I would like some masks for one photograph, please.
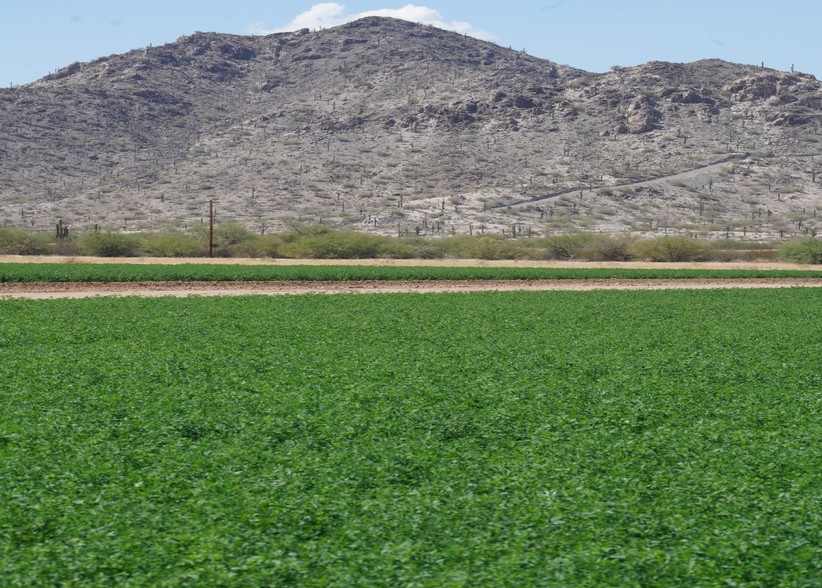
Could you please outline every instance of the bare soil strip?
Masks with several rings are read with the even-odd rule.
[[[37,299],[86,298],[106,296],[127,296],[160,297],[276,295],[378,293],[431,293],[497,291],[563,291],[630,290],[713,289],[758,288],[822,287],[822,278],[790,278],[786,279],[662,279],[636,280],[610,279],[576,280],[495,280],[379,281],[328,282],[318,281],[260,282],[147,282],[125,283],[0,283],[0,299]]]

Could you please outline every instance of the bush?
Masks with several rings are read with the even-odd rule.
[[[230,257],[239,244],[255,240],[258,236],[241,226],[237,221],[231,220],[227,220],[214,227],[213,240],[213,255],[216,257]],[[201,224],[192,227],[192,232],[195,238],[199,243],[204,256],[208,254],[208,226]],[[238,248],[242,251],[247,251],[248,247]]]
[[[475,238],[474,247],[469,257],[474,259],[489,260],[515,259],[522,256],[515,243],[494,235]]]
[[[540,244],[545,247],[544,258],[548,259],[563,260],[567,261],[578,259],[582,256],[583,252],[591,246],[595,237],[594,235],[586,233],[576,233],[578,234],[558,235],[540,240]]]
[[[804,238],[789,241],[780,247],[778,256],[782,259],[793,262],[807,264],[822,264],[822,240],[818,240],[813,238]]]
[[[265,257],[269,257],[273,258],[280,257],[279,249],[284,242],[283,235],[277,234],[273,234],[269,235],[261,236],[256,239],[257,256]]]
[[[304,234],[291,242],[282,243],[278,249],[281,256],[295,258],[336,259],[357,259],[382,257],[397,249],[394,240],[388,237],[371,235],[347,231],[332,231],[319,228],[315,233]]]
[[[236,221],[226,221],[215,228],[214,235],[214,240],[215,246],[225,247],[241,243],[255,239],[256,235],[243,227]]]
[[[634,259],[631,250],[637,239],[627,234],[614,235],[596,234],[591,240],[584,249],[580,252],[579,257],[589,261],[628,261]]]
[[[77,244],[79,251],[84,255],[108,257],[131,257],[139,255],[141,251],[139,237],[135,235],[109,232],[101,233],[95,232],[85,234],[79,237]]]
[[[505,240],[501,235],[490,235],[474,236],[460,235],[438,239],[424,239],[420,241],[423,250],[428,249],[428,256],[434,258],[480,259],[487,260],[515,259],[523,256],[516,241]]]
[[[499,234],[461,235],[440,238],[416,237],[399,238],[331,229],[324,225],[305,226],[263,236],[251,232],[234,221],[227,221],[214,228],[214,255],[218,257],[272,257],[330,259],[386,258],[403,259],[410,258],[427,259],[442,258],[496,260],[515,259],[541,259],[603,261],[628,261],[635,258],[659,262],[758,260],[773,258],[777,253],[781,259],[802,263],[822,264],[822,240],[807,238],[786,242],[777,252],[773,244],[731,240],[717,241],[701,241],[683,236],[668,236],[640,242],[630,234],[577,233],[530,239],[507,239]],[[203,225],[195,225],[190,235],[178,232],[127,234],[108,232],[87,234],[58,243],[53,235],[18,229],[0,229],[0,254],[38,255],[51,254],[125,257],[145,254],[160,257],[197,257],[207,255],[208,229]]]
[[[417,254],[413,247],[406,243],[397,239],[391,238],[387,238],[387,240],[380,244],[378,257],[388,259],[408,259],[415,258]]]
[[[40,234],[31,232],[21,229],[0,229],[0,254],[13,255],[40,255],[52,253],[55,248],[54,244],[51,238],[45,234]]]
[[[630,251],[636,239],[628,234],[613,235],[589,233],[578,233],[566,235],[558,235],[538,240],[542,250],[541,259],[600,261],[628,261],[634,257]]]
[[[410,257],[418,259],[438,259],[444,256],[443,250],[441,246],[435,246],[433,240],[421,237],[407,237],[402,240],[403,246],[407,247],[410,252]]]
[[[179,233],[157,233],[143,236],[140,242],[142,248],[148,255],[160,257],[197,257],[206,255],[206,250],[199,241],[195,237]]]
[[[709,248],[698,240],[683,236],[669,236],[635,243],[631,249],[632,254],[639,258],[656,262],[674,262],[705,261],[711,258]]]

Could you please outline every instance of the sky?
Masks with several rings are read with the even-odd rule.
[[[418,0],[412,3],[383,0],[333,2],[238,0],[232,2],[205,0],[0,0],[0,87],[28,83],[73,62],[90,60],[150,45],[160,45],[200,30],[239,34],[263,34],[300,28],[327,28],[366,15],[393,16],[455,30],[566,65],[600,73],[614,66],[633,66],[653,60],[685,62],[711,58],[788,70],[810,73],[822,79],[822,49],[818,30],[822,22],[822,3],[809,0],[553,0],[489,2],[474,0]]]

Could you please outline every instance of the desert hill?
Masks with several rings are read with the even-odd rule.
[[[491,232],[524,235],[584,230],[690,234],[768,239],[816,232],[822,201],[819,169],[822,86],[812,75],[709,60],[686,64],[656,62],[594,74],[443,30],[393,19],[367,18],[340,27],[253,37],[198,32],[169,44],[70,65],[34,83],[0,91],[0,224],[49,230],[58,219],[79,230],[97,225],[116,230],[185,229],[203,221],[209,200],[215,201],[219,220],[234,219],[260,233],[310,223],[390,234],[441,234]]]

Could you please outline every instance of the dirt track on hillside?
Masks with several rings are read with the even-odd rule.
[[[602,188],[607,189],[622,189],[654,186],[668,182],[690,180],[723,168],[733,161],[738,160],[740,156],[732,156],[707,165],[685,171],[654,178],[627,183],[593,188],[585,188],[572,190],[540,198],[513,203],[509,206],[516,208],[521,208],[527,206],[542,205],[567,197],[575,196],[579,194],[590,195]],[[503,208],[502,205],[496,208]]]
[[[822,279],[806,279],[662,279],[640,280],[610,279],[584,280],[489,280],[383,281],[328,282],[316,281],[264,282],[149,282],[127,283],[0,283],[0,298],[45,299],[70,298],[87,298],[105,296],[179,297],[200,296],[294,295],[305,294],[430,293],[493,291],[562,291],[629,290],[711,289],[756,288],[822,287]]]

